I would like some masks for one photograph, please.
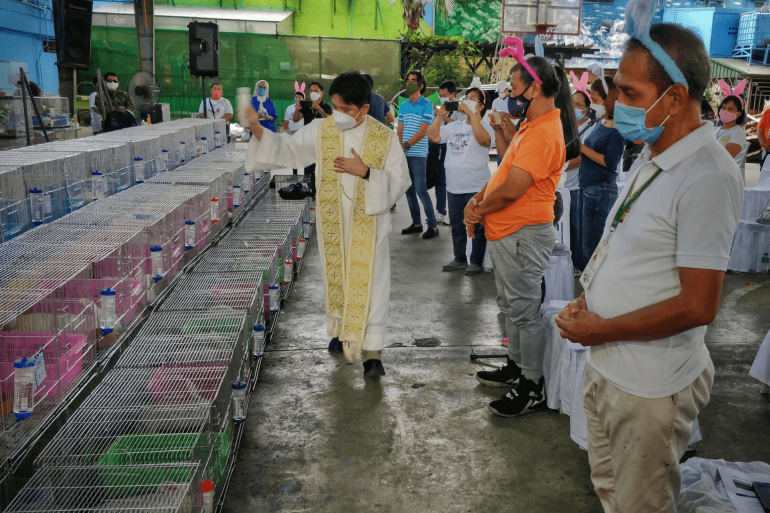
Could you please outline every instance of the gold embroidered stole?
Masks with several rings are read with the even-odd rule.
[[[343,190],[341,182],[342,175],[334,170],[334,159],[343,156],[342,133],[336,127],[331,115],[322,124],[320,131],[320,182],[317,195],[317,208],[321,221],[321,238],[326,290],[326,315],[341,320],[342,326],[339,337],[342,341],[363,343],[365,338],[371,295],[377,233],[377,217],[366,215],[366,180],[355,178],[355,195],[352,200],[351,215],[348,232],[343,234],[343,210],[341,206]],[[383,164],[391,132],[383,125],[367,117],[366,126],[360,155],[365,164],[372,169],[383,169]]]

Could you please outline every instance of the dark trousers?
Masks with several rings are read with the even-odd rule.
[[[581,229],[582,221],[582,204],[580,190],[570,191],[570,247],[573,267],[582,271],[585,267],[586,263],[583,253],[582,244],[582,233]]]
[[[316,164],[312,164],[304,168],[304,174],[309,177],[308,186],[312,194],[312,197],[315,198],[316,193],[315,180],[315,176]]]
[[[463,223],[465,206],[476,193],[457,194],[447,193],[448,199],[449,215],[451,226],[454,255],[455,260],[459,262],[463,262],[467,261],[466,251],[467,243],[467,231],[466,227]],[[472,264],[483,265],[483,261],[487,243],[484,228],[481,224],[476,224],[474,228],[474,238],[472,241],[472,249],[470,261]]]
[[[444,165],[446,154],[446,144],[440,144],[429,142],[429,154],[428,161],[431,161],[431,154],[435,154],[437,160],[437,164],[435,168],[434,182],[436,198],[436,211],[446,216],[447,212],[447,202],[446,173]]]
[[[582,217],[580,226],[584,263],[589,261],[600,241],[608,215],[618,196],[617,185],[613,183],[588,187],[580,189]]]

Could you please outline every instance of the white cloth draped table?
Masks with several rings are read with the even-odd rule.
[[[769,332],[761,345],[754,362],[750,370],[750,375],[762,383],[761,393],[766,393],[770,392],[770,332]]]
[[[554,301],[570,301],[574,299],[575,295],[575,287],[574,270],[570,252],[566,250],[554,250],[550,257],[550,261],[545,271],[546,293],[545,298],[545,302]]]
[[[770,226],[761,224],[748,220],[741,220],[738,226],[734,238],[727,270],[744,273],[749,272],[765,273],[770,269],[770,263],[763,261],[766,253],[770,259]]]
[[[545,380],[548,407],[562,412],[570,416],[570,438],[583,449],[587,449],[587,421],[584,409],[582,386],[588,359],[588,348],[562,338],[554,320],[568,303],[568,301],[550,301],[543,304],[543,314],[546,319],[546,346],[543,371]],[[693,432],[689,445],[693,445],[703,439],[697,418],[693,427]]]
[[[741,218],[747,220],[754,221],[761,216],[770,199],[770,186],[764,186],[766,187],[745,188],[744,193],[743,207],[742,209]]]

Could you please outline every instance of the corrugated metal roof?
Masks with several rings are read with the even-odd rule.
[[[759,63],[749,66],[745,59],[712,58],[712,78],[725,78],[766,77],[770,77],[770,66],[765,66]]]
[[[292,16],[294,11],[236,9],[209,7],[198,7],[154,5],[154,16],[159,17],[188,18],[193,19],[216,20],[253,21],[259,22],[279,23]],[[94,6],[93,13],[98,14],[121,15],[134,15],[134,3],[117,3],[115,4]]]

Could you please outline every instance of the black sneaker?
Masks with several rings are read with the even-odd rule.
[[[408,227],[404,229],[403,228],[401,234],[410,234],[421,233],[423,232],[423,228],[421,224],[419,225],[411,225]]]
[[[342,342],[336,337],[332,339],[331,340],[328,347],[328,351],[331,353],[343,353],[343,349]]]
[[[492,387],[514,386],[518,384],[521,373],[520,367],[513,361],[507,358],[507,362],[502,368],[492,371],[478,371],[476,374],[476,378],[478,382],[484,385]]]
[[[363,374],[365,379],[372,380],[379,380],[381,376],[385,376],[385,371],[381,360],[371,359],[364,362],[364,370]]]
[[[430,239],[439,236],[439,231],[437,227],[433,227],[435,228],[429,228],[422,236],[423,239]]]
[[[500,399],[489,403],[488,408],[493,414],[502,417],[514,417],[541,410],[547,407],[545,386],[543,377],[541,377],[538,384],[523,377],[517,386]]]

